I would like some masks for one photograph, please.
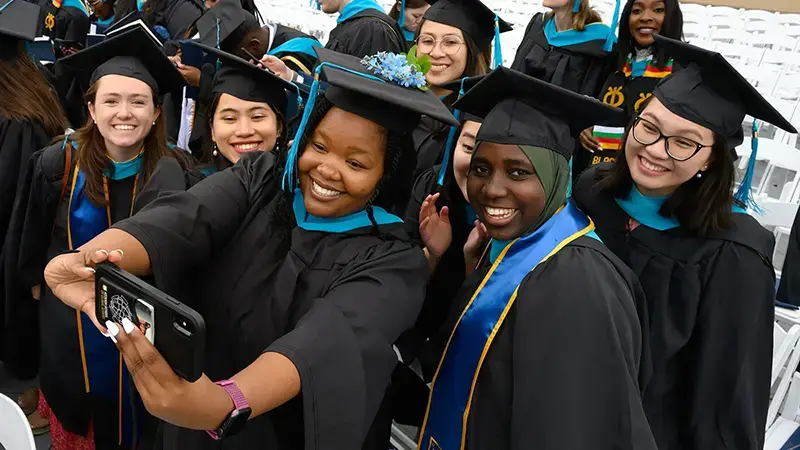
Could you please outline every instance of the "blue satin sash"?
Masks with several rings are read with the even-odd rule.
[[[466,427],[475,386],[485,357],[496,335],[515,300],[519,284],[540,263],[545,261],[569,243],[593,230],[594,223],[569,200],[565,206],[533,233],[513,241],[504,248],[475,292],[463,312],[450,337],[431,386],[431,395],[419,444],[420,449],[458,450],[465,448]]]
[[[129,391],[131,385],[128,372],[125,368],[120,353],[113,342],[101,334],[88,316],[77,310],[78,335],[84,374],[85,391],[95,396],[107,399],[115,399],[122,404],[119,420],[122,431],[121,440],[128,443],[132,442],[132,408]],[[85,175],[76,164],[73,174],[68,213],[67,232],[69,250],[76,249],[109,228],[111,221],[109,206],[95,206],[84,193],[86,180]],[[121,171],[115,171],[116,176],[120,175]],[[127,163],[127,168],[133,164]],[[133,160],[140,161],[138,157]]]
[[[306,211],[304,204],[304,199],[301,191],[298,187],[294,193],[293,208],[296,220],[299,227],[308,231],[321,231],[333,233],[341,233],[364,227],[371,227],[372,223],[364,210],[346,216],[335,218],[324,218],[313,216]],[[373,215],[378,225],[397,223],[402,223],[402,219],[385,211],[382,207],[373,206]]]

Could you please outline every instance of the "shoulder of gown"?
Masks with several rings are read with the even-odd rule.
[[[512,327],[513,398],[525,401],[512,401],[510,432],[511,448],[528,448],[534,441],[538,449],[618,448],[656,449],[641,403],[638,375],[643,345],[643,335],[637,315],[637,303],[643,302],[643,293],[633,273],[599,242],[591,238],[581,236],[532,271],[519,285]],[[576,423],[582,424],[578,433],[574,432]]]

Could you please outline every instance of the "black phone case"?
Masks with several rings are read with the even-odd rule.
[[[196,381],[202,374],[205,337],[205,323],[203,317],[194,310],[131,274],[110,263],[101,263],[96,266],[95,280],[96,302],[96,315],[101,324],[114,318],[110,312],[111,306],[106,300],[120,293],[128,303],[128,315],[134,323],[138,323],[134,302],[139,298],[153,306],[154,312],[154,345],[174,371],[180,376],[190,382]],[[185,332],[187,328],[191,328],[190,333]],[[120,312],[118,306],[115,312]]]

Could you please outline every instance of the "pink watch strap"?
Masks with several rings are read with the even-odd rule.
[[[241,410],[249,407],[249,403],[243,394],[240,390],[236,385],[234,381],[230,380],[223,380],[214,383],[220,386],[226,391],[233,401],[235,410]]]

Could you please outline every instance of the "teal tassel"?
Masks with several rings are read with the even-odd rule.
[[[218,17],[216,20],[216,49],[220,51],[221,39],[220,20]],[[219,71],[221,67],[221,61],[217,57],[216,64],[216,70]]]
[[[301,121],[297,129],[294,139],[287,155],[286,164],[282,178],[282,189],[288,192],[293,192],[295,188],[297,172],[296,165],[299,153],[299,146],[314,107],[319,90],[319,77],[323,64],[320,64],[315,70],[315,76],[310,91],[309,98],[306,104]]]
[[[439,186],[443,186],[444,181],[448,168],[451,153],[452,153],[456,137],[455,135],[459,127],[451,126],[449,132],[447,140],[446,139],[445,150],[441,166],[437,178],[437,183]],[[461,85],[458,96],[459,100],[465,93],[464,88],[464,84],[468,77],[464,77],[461,81]],[[455,109],[453,113],[456,120],[460,121],[461,112]]]
[[[500,38],[500,34],[499,17],[495,14],[494,23],[494,59],[492,69],[495,69],[503,64],[502,50]]]
[[[620,11],[620,0],[616,0],[616,3],[614,13],[610,27],[609,33],[603,48],[606,51],[611,51],[614,45],[617,41],[616,33],[618,26]]]
[[[402,30],[405,26],[405,16],[406,2],[405,0],[401,0],[400,5],[399,16],[398,25]]]
[[[751,151],[747,169],[739,188],[735,194],[734,198],[744,204],[746,208],[752,209],[757,212],[761,212],[761,208],[757,204],[755,200],[752,196],[752,181],[757,160],[758,140],[758,131],[757,122],[754,118],[752,128]]]
[[[581,1],[582,0],[574,0],[574,2],[573,13],[577,13],[580,11]]]
[[[314,9],[318,11],[321,9],[321,4],[320,6],[319,0],[310,0],[310,6]]]

